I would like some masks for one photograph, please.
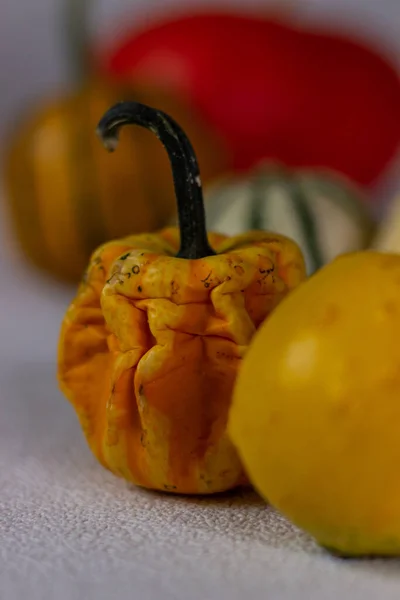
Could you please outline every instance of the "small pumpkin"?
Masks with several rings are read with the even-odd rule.
[[[308,274],[312,273],[341,253],[365,248],[370,241],[374,227],[373,221],[359,190],[348,180],[341,176],[325,170],[291,170],[278,164],[262,163],[257,168],[242,176],[228,176],[208,186],[205,191],[205,195],[208,224],[212,230],[231,235],[239,234],[249,229],[260,229],[276,231],[295,240],[302,249],[306,262]]]
[[[132,233],[155,230],[168,222],[175,213],[174,189],[170,179],[168,160],[152,135],[141,129],[133,139],[129,131],[124,131],[121,140],[123,151],[119,159],[107,159],[97,141],[94,131],[99,118],[108,106],[126,95],[123,90],[117,90],[103,82],[92,82],[76,93],[49,104],[23,122],[10,144],[5,165],[5,185],[10,213],[17,238],[24,253],[37,265],[64,279],[78,281],[82,275],[92,251],[105,241]],[[161,107],[173,116],[177,114],[191,136],[206,182],[224,170],[224,154],[218,141],[187,107],[165,94],[130,90],[129,96]]]
[[[206,233],[201,183],[197,161],[190,143],[183,130],[166,114],[141,104],[129,102],[112,107],[99,124],[99,134],[109,149],[114,149],[121,125],[135,124],[153,131],[167,149],[173,171],[179,216],[179,228],[167,228],[152,234],[134,235],[102,245],[93,255],[85,277],[63,320],[59,344],[58,373],[61,388],[76,410],[90,448],[101,463],[115,474],[144,487],[181,493],[211,493],[229,489],[247,481],[242,466],[226,433],[226,427],[233,388],[241,361],[258,326],[285,296],[305,278],[304,260],[298,246],[290,239],[274,234],[256,231],[233,237]]]

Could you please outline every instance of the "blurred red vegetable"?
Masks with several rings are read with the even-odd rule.
[[[101,48],[97,58],[100,71],[113,78],[132,84],[138,81],[152,86],[167,87],[170,92],[185,96],[225,140],[232,152],[232,168],[238,170],[248,169],[262,158],[276,159],[294,167],[324,166],[337,170],[362,185],[372,184],[379,178],[398,149],[400,137],[400,77],[386,59],[373,50],[342,36],[302,29],[268,18],[226,13],[201,12],[153,22],[149,25],[134,27],[105,48]]]

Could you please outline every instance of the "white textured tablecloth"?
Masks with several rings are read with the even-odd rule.
[[[321,552],[306,535],[298,531],[251,493],[230,494],[212,499],[191,499],[160,495],[132,488],[103,469],[89,453],[72,409],[58,391],[55,376],[55,353],[59,323],[72,292],[58,287],[27,272],[3,252],[0,258],[0,600],[107,600],[123,598],[149,600],[379,600],[400,600],[400,561],[340,561]]]

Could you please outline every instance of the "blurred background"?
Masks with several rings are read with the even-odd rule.
[[[182,125],[196,149],[203,178],[209,227],[231,235],[254,226],[287,233],[303,246],[310,274],[339,253],[372,245],[400,188],[399,153],[400,127],[400,3],[396,0],[254,0],[243,7],[241,0],[48,0],[2,0],[0,26],[1,120],[0,124],[2,257],[28,265],[34,274],[77,285],[92,251],[100,243],[126,234],[153,231],[177,220],[170,168],[164,151],[148,131],[124,131],[117,154],[107,155],[95,135],[96,124],[106,109],[119,99],[135,99],[165,110]],[[294,188],[301,192],[314,233],[305,230]]]
[[[0,133],[4,135],[6,122],[26,107],[28,103],[57,90],[71,81],[73,72],[69,59],[68,41],[63,16],[66,6],[66,0],[17,0],[2,0],[0,26],[0,68],[2,87],[0,102],[2,118]],[[254,0],[246,3],[246,10],[256,11],[270,6],[286,8],[292,18],[320,24],[362,36],[387,52],[400,64],[400,8],[397,0]],[[189,9],[214,4],[205,0],[82,0],[89,8],[90,15],[89,22],[90,33],[98,38],[105,36],[110,39],[128,17],[134,23],[136,19],[145,20],[163,13],[181,8]],[[242,0],[219,0],[218,5],[227,8],[244,6]]]

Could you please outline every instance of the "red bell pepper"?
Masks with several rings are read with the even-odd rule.
[[[333,34],[312,32],[267,18],[225,13],[202,12],[159,21],[142,28],[135,28],[103,50],[99,56],[100,71],[131,84],[137,82],[166,87],[174,93],[184,94],[226,141],[233,157],[232,169],[247,169],[263,158],[276,159],[292,167],[324,166],[337,170],[360,184],[366,185],[374,183],[394,156],[399,146],[400,134],[400,78],[387,60],[360,43]]]

